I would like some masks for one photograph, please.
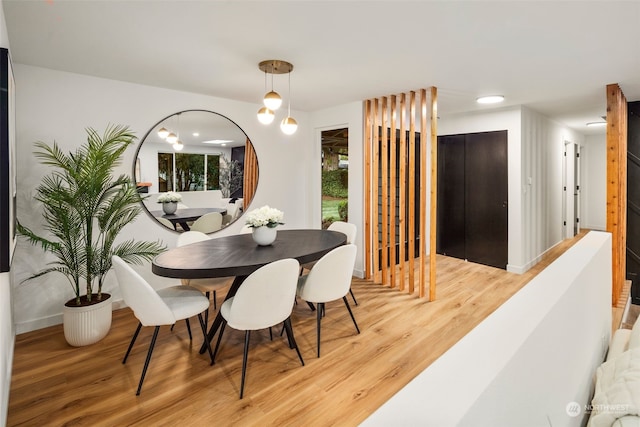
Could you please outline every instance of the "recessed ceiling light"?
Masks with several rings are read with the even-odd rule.
[[[202,143],[207,144],[224,144],[229,143],[234,141],[230,140],[214,139],[216,140],[212,140],[202,141]]]
[[[477,103],[482,104],[492,104],[501,102],[504,100],[504,96],[500,95],[492,95],[488,96],[485,96],[477,98]]]
[[[198,137],[200,134],[198,132],[194,132],[192,135],[195,137]]]
[[[586,126],[591,127],[595,127],[604,126],[607,124],[606,121],[600,121],[598,122],[590,122],[586,124]]]

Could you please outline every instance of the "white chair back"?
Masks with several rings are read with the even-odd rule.
[[[202,216],[195,221],[189,228],[194,231],[199,231],[207,234],[218,230],[222,228],[222,215],[218,212],[211,212]]]
[[[230,306],[228,314],[225,318],[231,327],[241,330],[256,330],[270,327],[286,320],[291,314],[294,303],[299,272],[299,262],[294,259],[283,259],[266,265],[260,268],[247,277],[237,291]]]
[[[342,221],[334,221],[328,228],[328,230],[341,232],[347,236],[347,240],[346,243],[349,244],[355,243],[356,236],[357,230],[355,224],[350,223]]]
[[[171,310],[148,282],[143,278],[129,265],[117,256],[112,256],[112,263],[123,298],[126,304],[133,310],[135,315],[143,326],[150,326],[174,324],[176,320]]]
[[[349,292],[354,268],[357,249],[354,244],[348,244],[334,249],[318,260],[307,276],[303,276],[304,285],[299,288],[299,296],[306,301],[313,302],[327,302],[342,298]]]
[[[210,237],[204,233],[199,231],[195,231],[191,230],[192,231],[187,231],[182,233],[178,236],[177,243],[178,247],[193,243],[195,243],[203,241],[210,240]]]
[[[156,217],[156,220],[162,224],[163,225],[172,230],[174,230],[174,225],[168,219],[161,217]]]

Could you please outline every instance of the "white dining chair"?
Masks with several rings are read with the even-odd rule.
[[[175,228],[172,222],[165,218],[161,217],[156,217],[156,220],[163,225],[168,228],[172,230],[175,230]]]
[[[355,245],[349,244],[334,249],[319,259],[309,273],[299,277],[297,288],[297,296],[306,301],[317,305],[317,354],[320,358],[321,326],[321,320],[325,311],[325,303],[342,298],[359,335],[360,331],[346,297],[350,288],[357,249]]]
[[[223,216],[218,212],[210,212],[196,219],[190,227],[190,230],[195,231],[199,231],[207,234],[222,229],[222,222]]]
[[[223,217],[223,225],[227,225],[235,221],[237,218],[240,211],[239,209],[239,205],[235,203],[229,203],[225,205],[226,210],[226,214]]]
[[[333,231],[340,232],[346,235],[346,244],[355,244],[355,241],[357,233],[357,228],[355,224],[347,222],[341,221],[335,221],[331,223],[327,229]],[[311,270],[315,264],[315,261],[310,263],[305,263],[302,269]],[[349,292],[355,304],[355,305],[359,305],[352,290],[350,286]]]
[[[222,337],[227,324],[233,329],[245,331],[245,340],[240,391],[240,399],[243,398],[250,337],[251,330],[266,329],[283,322],[286,330],[290,348],[295,348],[302,365],[304,366],[304,361],[295,341],[290,318],[294,302],[299,265],[297,260],[289,258],[272,262],[258,269],[248,276],[240,286],[234,296],[224,302],[221,307],[220,312],[223,318],[213,356],[214,361],[219,349]]]
[[[185,319],[188,325],[188,319],[197,315],[202,329],[204,340],[210,356],[212,364],[214,359],[209,342],[206,336],[206,327],[201,314],[209,308],[209,301],[199,290],[186,286],[179,285],[161,289],[157,291],[129,265],[118,256],[112,256],[112,263],[124,301],[132,310],[139,323],[130,343],[122,363],[125,364],[142,326],[151,326],[155,327],[137,390],[136,395],[140,394],[143,383],[152,355],[160,327],[164,325],[173,325],[176,321]],[[191,339],[190,327],[189,334]]]

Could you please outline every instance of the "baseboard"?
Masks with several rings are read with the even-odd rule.
[[[57,314],[37,319],[33,319],[25,322],[16,323],[15,327],[16,331],[16,335],[42,329],[53,326],[62,324],[62,312]],[[113,301],[112,310],[117,310],[126,307],[126,305],[122,299],[115,301]]]
[[[527,263],[521,266],[514,265],[512,264],[508,264],[506,270],[513,273],[519,274],[523,274],[534,266],[541,261],[546,254],[553,249],[563,241],[560,241],[550,247],[543,252]]]

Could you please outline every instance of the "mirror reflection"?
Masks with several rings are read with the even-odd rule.
[[[176,113],[161,120],[148,131],[139,145],[133,167],[134,178],[145,210],[161,225],[178,232],[193,230],[211,233],[226,227],[240,217],[250,202],[257,186],[258,172],[257,159],[250,140],[239,126],[226,117],[214,112],[203,110],[187,110]]]

